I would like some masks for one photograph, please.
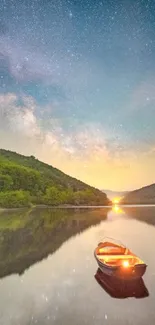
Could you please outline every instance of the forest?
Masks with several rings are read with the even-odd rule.
[[[75,178],[69,176],[57,169],[40,161],[33,156],[27,157],[11,151],[0,149],[0,208],[12,208],[27,207],[35,205],[46,205],[50,206],[69,205],[110,205],[111,203],[108,199],[105,193],[80,181]]]

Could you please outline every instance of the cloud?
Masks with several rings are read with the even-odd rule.
[[[44,52],[40,50],[38,53],[37,48],[30,47],[26,47],[22,42],[14,41],[14,39],[4,37],[0,39],[0,45],[1,53],[3,56],[8,58],[9,63],[11,71],[13,77],[20,82],[24,81],[43,80],[47,83],[55,83],[59,80],[57,78],[57,74],[56,63],[55,58],[47,58]]]
[[[6,94],[0,95],[0,146],[7,149],[14,150],[23,154],[29,155],[33,154],[38,158],[46,162],[53,164],[57,167],[67,172],[72,170],[72,175],[76,175],[73,166],[82,166],[87,169],[90,165],[94,167],[99,164],[101,169],[105,169],[108,165],[115,167],[120,169],[123,168],[127,170],[130,168],[130,161],[136,161],[136,152],[131,148],[123,148],[117,139],[113,138],[111,132],[104,131],[100,123],[86,123],[81,125],[78,120],[75,127],[66,129],[63,124],[63,119],[55,119],[51,113],[51,118],[47,122],[46,110],[50,110],[52,113],[52,107],[48,106],[39,107],[36,101],[31,96],[25,96],[19,97],[13,93]],[[37,111],[42,111],[42,115],[38,117]]]
[[[28,139],[32,141],[37,141],[38,145],[42,146],[48,150],[60,150],[64,154],[71,156],[77,157],[77,159],[81,159],[91,157],[95,155],[96,160],[101,154],[106,159],[108,158],[109,154],[108,148],[102,131],[95,125],[91,124],[87,124],[77,128],[77,129],[68,131],[63,128],[63,121],[57,120],[51,118],[47,127],[44,118],[44,114],[40,120],[36,114],[38,107],[35,101],[32,97],[23,96],[22,98],[12,93],[0,95],[0,128],[9,135],[11,140],[11,133],[18,137]],[[44,111],[43,106],[40,110]],[[46,112],[47,107],[45,107]]]
[[[18,97],[14,94],[9,93],[11,94],[1,95],[0,98],[0,125],[2,129],[6,129],[11,132],[11,131],[14,132],[18,133],[23,136],[31,137],[35,136],[40,135],[40,130],[37,124],[37,122],[36,118],[34,114],[35,105],[32,99],[28,98],[23,98],[23,106],[19,105],[18,102]]]
[[[87,165],[94,162],[94,164],[99,162],[104,164],[107,163],[112,164],[118,168],[130,168],[130,160],[135,161],[137,156],[138,151],[133,146],[129,147],[124,146],[120,139],[115,138],[111,131],[104,130],[100,123],[82,123],[77,120],[74,127],[66,129],[66,121],[64,122],[63,118],[58,119],[52,116],[52,108],[50,105],[38,106],[37,102],[31,96],[24,96],[20,97],[13,93],[0,95],[0,147],[4,147],[10,149],[18,151],[24,154],[33,154],[45,161],[45,160],[49,162],[51,158],[56,159],[59,166],[61,165],[63,160],[77,162]],[[47,109],[51,112],[50,116],[47,121]],[[38,111],[43,112],[38,118]]]
[[[65,146],[66,144],[66,149],[70,150],[72,153],[76,153],[79,157],[88,156],[86,157],[90,157],[93,155],[97,160],[100,155],[104,155],[104,158],[108,158],[109,154],[109,153],[105,139],[104,134],[98,127],[98,125],[91,123],[86,123],[86,124],[80,127],[78,127],[78,130],[74,132],[73,133],[67,140],[66,138]]]
[[[146,160],[152,169],[154,150],[152,145],[152,154],[151,158],[144,156],[142,152],[137,154],[136,150],[120,150],[117,143],[112,140],[107,133],[102,128],[100,124],[90,123],[78,125],[71,130],[66,130],[63,125],[63,120],[59,119],[51,118],[47,126],[44,117],[44,113],[39,119],[37,116],[38,105],[32,97],[23,96],[22,98],[13,93],[0,95],[0,147],[15,151],[25,155],[34,155],[39,159],[52,165],[60,169],[66,173],[72,176],[82,180],[89,184],[103,188],[108,186],[112,187],[115,182],[116,187],[126,186],[126,182],[129,183],[129,179],[137,179],[137,185],[141,182],[143,170],[144,170],[147,178],[151,179],[151,174],[150,169],[145,170]],[[45,107],[39,107],[43,112]],[[119,175],[119,183],[118,180],[118,173]]]
[[[39,105],[44,105],[48,103],[53,103],[56,107],[58,112],[59,103],[64,105],[68,102],[64,87],[59,84],[51,78],[51,79],[43,77],[42,74],[36,73],[33,68],[34,68],[34,64],[32,62],[32,67],[28,62],[24,63],[20,63],[15,66],[12,61],[12,53],[10,54],[6,52],[1,49],[0,56],[0,93],[7,93],[12,92],[17,94],[17,95],[21,94],[23,97],[23,94],[28,97],[32,97],[36,100]],[[39,64],[38,67],[39,70]],[[41,66],[40,69],[41,72]]]

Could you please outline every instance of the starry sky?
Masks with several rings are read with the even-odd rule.
[[[0,147],[18,152],[27,155],[33,154],[38,158],[87,183],[102,189],[128,190],[140,187],[155,182],[154,166],[155,162],[155,1],[149,0],[46,0],[0,0]]]

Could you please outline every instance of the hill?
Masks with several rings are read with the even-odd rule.
[[[141,188],[130,192],[121,200],[121,204],[155,204],[155,184],[150,184],[152,185],[146,186]]]
[[[109,205],[110,203],[105,193],[74,178],[69,176],[57,169],[40,161],[33,156],[27,157],[11,151],[0,149],[0,207],[8,208],[26,206],[33,204],[43,204],[56,206],[61,204],[84,205]]]

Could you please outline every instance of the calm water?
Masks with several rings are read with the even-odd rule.
[[[155,240],[155,207],[133,208],[116,209],[79,210],[75,209],[63,210],[37,209],[33,211],[0,212],[0,325],[10,325],[46,324],[67,325],[95,324],[120,325],[155,325],[155,260],[154,256]],[[139,285],[138,292],[139,297],[134,297],[136,289],[127,288],[124,293],[116,290],[110,291],[106,286],[106,282],[102,287],[94,277],[97,271],[97,264],[93,255],[94,248],[105,235],[119,239],[128,246],[148,264],[148,268],[143,280],[144,282]]]

